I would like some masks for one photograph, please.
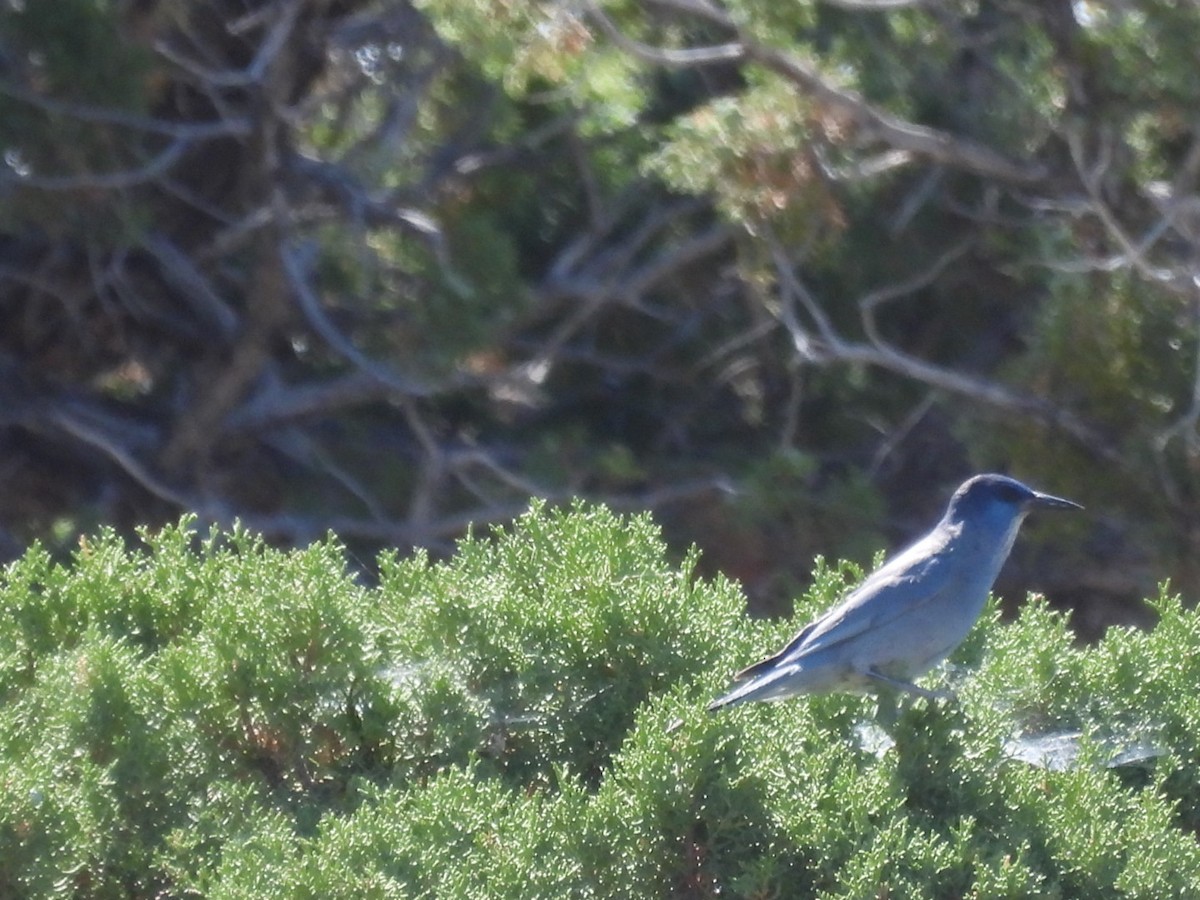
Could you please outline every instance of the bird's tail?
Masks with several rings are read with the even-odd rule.
[[[740,703],[745,702],[745,698],[736,696],[739,692],[736,690],[728,693],[710,702],[707,707],[708,712],[713,713],[725,707],[736,705]]]
[[[786,669],[770,671],[743,683],[711,702],[707,708],[710,713],[726,707],[734,706],[747,702],[776,700],[803,692],[792,682],[797,671],[794,666]]]

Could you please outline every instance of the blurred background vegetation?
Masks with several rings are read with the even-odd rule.
[[[929,525],[964,476],[998,469],[1087,504],[1089,515],[1026,535],[998,587],[1009,597],[1039,588],[1091,637],[1109,623],[1150,620],[1139,601],[1165,576],[1188,598],[1200,591],[1194,548],[1200,538],[1200,82],[1194,74],[1200,15],[1186,3],[1043,0],[724,0],[415,0],[6,0],[0,18],[0,551],[13,558],[35,537],[64,548],[93,526],[172,522],[184,509],[221,526],[238,519],[277,544],[305,544],[332,528],[365,560],[381,546],[447,548],[469,523],[511,520],[534,494],[556,503],[580,494],[622,509],[652,508],[677,552],[697,543],[704,566],[738,577],[761,612],[785,610],[819,554],[864,562]]]

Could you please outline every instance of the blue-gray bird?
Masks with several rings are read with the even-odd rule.
[[[741,684],[708,705],[710,710],[752,701],[778,700],[800,694],[840,691],[859,692],[887,689],[928,697],[943,696],[915,685],[912,681],[947,657],[965,638],[983,610],[990,591],[1026,515],[1036,508],[1081,509],[1078,503],[1035,491],[1010,477],[986,473],[969,479],[956,490],[941,521],[925,536],[877,569],[839,604],[805,627],[780,652],[739,672],[733,679]]]

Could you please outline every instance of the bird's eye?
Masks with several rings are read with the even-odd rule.
[[[1014,485],[1010,484],[1003,484],[998,492],[1000,499],[1007,503],[1018,504],[1024,501],[1026,495],[1021,489]]]

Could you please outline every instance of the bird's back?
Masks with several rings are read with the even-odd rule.
[[[937,663],[964,638],[981,611],[991,585],[985,565],[968,558],[971,546],[963,541],[961,528],[942,524],[873,573],[843,601],[801,630],[781,652],[744,670],[736,677],[744,682],[715,705],[754,699],[767,699],[812,691],[835,690],[862,690],[869,686],[863,673],[874,668],[891,677],[907,679]]]

